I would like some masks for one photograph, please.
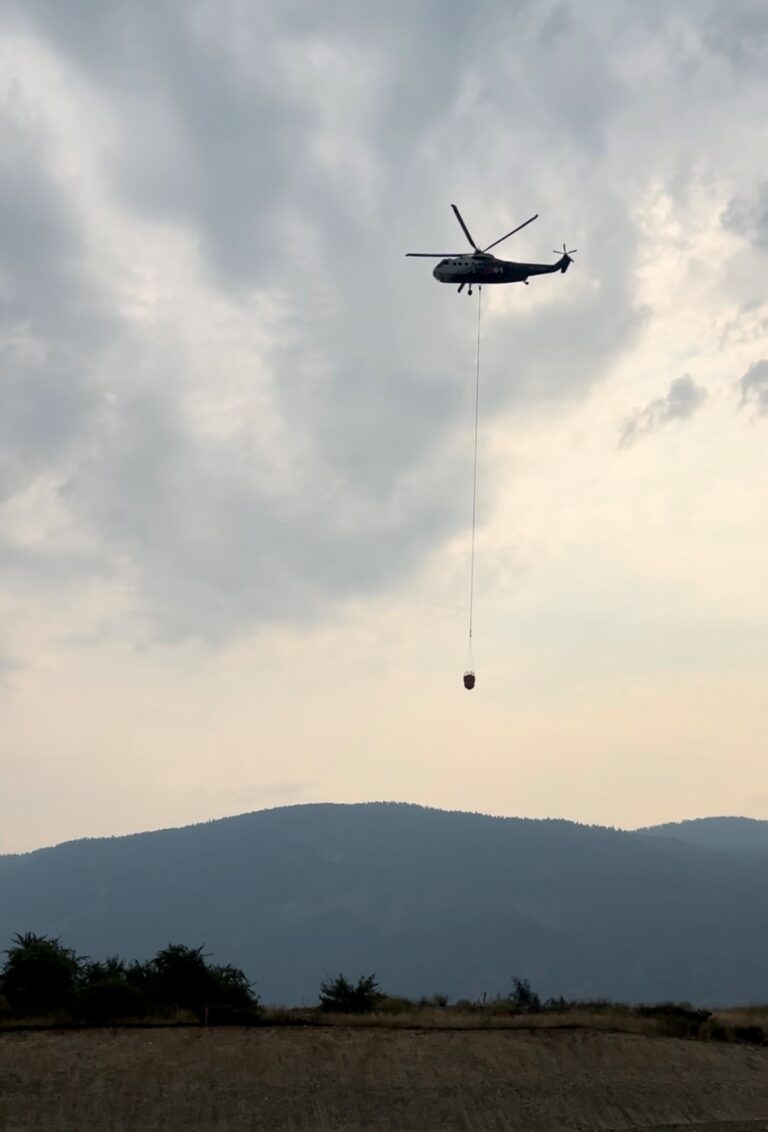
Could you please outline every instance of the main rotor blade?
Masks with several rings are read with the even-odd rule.
[[[463,231],[474,250],[479,252],[480,250],[476,243],[474,241],[456,205],[451,203],[451,207],[455,214],[457,219],[461,226]]]
[[[536,214],[517,227],[492,243],[482,250],[486,252],[493,247],[505,240],[538,218],[538,214]]]
[[[405,253],[406,256],[416,257],[437,258],[446,258],[465,257],[467,253],[461,252],[454,252],[452,253]]]

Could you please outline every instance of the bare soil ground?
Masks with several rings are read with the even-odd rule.
[[[175,1029],[0,1033],[0,1129],[4,1132],[150,1132],[335,1129],[352,1132],[455,1130],[523,1132],[697,1128],[699,1132],[768,1132],[768,1048],[585,1031],[517,1030],[389,1030],[381,1028],[262,1028],[250,1029]]]

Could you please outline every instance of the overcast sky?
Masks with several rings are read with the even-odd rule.
[[[522,816],[556,816],[626,826],[724,812],[768,818],[768,172],[768,6],[761,0],[484,0],[399,0],[382,5],[302,0],[102,0],[0,0],[0,851],[195,821],[291,802],[393,799]],[[456,201],[481,246],[538,212],[540,218],[497,250],[511,258],[550,262],[563,241],[578,250],[570,272],[484,292],[474,660],[478,687],[465,693],[476,301],[432,279],[433,261],[403,258],[406,251],[461,251],[465,243],[449,204]]]

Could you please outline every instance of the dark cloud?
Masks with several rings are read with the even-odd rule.
[[[697,386],[690,375],[686,374],[672,381],[668,392],[665,396],[652,401],[642,409],[636,409],[622,426],[619,443],[619,447],[626,447],[634,443],[641,437],[656,432],[670,422],[689,418],[702,404],[706,397],[706,390],[701,386]]]
[[[413,570],[467,522],[475,305],[433,282],[428,261],[404,260],[406,250],[459,250],[464,242],[448,204],[459,201],[473,231],[489,241],[537,210],[542,219],[501,249],[521,258],[549,260],[562,239],[581,250],[569,275],[547,277],[515,293],[513,311],[484,323],[483,406],[485,420],[515,404],[541,404],[582,397],[643,325],[633,274],[637,240],[631,191],[605,163],[632,95],[609,35],[631,50],[637,31],[630,15],[612,25],[610,4],[589,13],[566,3],[357,5],[172,3],[147,7],[119,0],[104,3],[6,2],[2,11],[73,66],[110,124],[113,142],[101,155],[103,179],[114,199],[149,235],[169,224],[193,240],[210,294],[240,313],[262,299],[274,312],[258,369],[271,375],[264,395],[284,441],[247,415],[215,440],[200,431],[190,407],[186,351],[158,319],[139,326],[122,316],[114,283],[87,260],[88,217],[73,206],[43,150],[26,141],[28,155],[8,180],[9,251],[25,285],[8,312],[6,414],[0,421],[0,474],[8,457],[8,492],[45,470],[60,478],[59,500],[101,555],[100,571],[126,577],[148,622],[161,634],[225,639],[269,619],[317,617],[331,601],[384,588]],[[219,375],[214,368],[193,394],[216,402]],[[680,411],[685,396],[671,391],[654,427]],[[23,327],[34,325],[36,346],[25,362],[18,352]]]
[[[50,155],[42,138],[7,111],[0,114],[0,391],[0,502],[25,486],[38,474],[60,468],[74,455],[95,415],[99,400],[96,367],[117,324],[85,268],[86,252],[79,222],[63,188],[50,173]]]
[[[740,380],[741,394],[741,405],[750,404],[756,406],[757,412],[761,415],[768,414],[768,360],[762,359],[749,368]]]
[[[737,70],[762,71],[768,60],[768,8],[762,0],[717,0],[704,24],[704,40],[709,48],[726,58]]]
[[[768,182],[766,182],[751,196],[736,196],[731,199],[720,217],[722,226],[733,231],[749,240],[752,245],[760,249],[768,248]]]
[[[139,608],[160,635],[170,638],[194,635],[218,643],[264,622],[317,618],[329,601],[380,588],[416,565],[456,523],[455,504],[448,489],[441,501],[430,476],[423,483],[413,474],[376,501],[365,488],[349,483],[313,456],[296,489],[281,492],[249,467],[245,445],[236,457],[225,443],[205,446],[179,428],[176,409],[170,398],[158,392],[129,400],[117,410],[112,442],[97,453],[92,464],[83,464],[66,487],[66,502],[90,523],[116,560],[125,562],[138,596]]]

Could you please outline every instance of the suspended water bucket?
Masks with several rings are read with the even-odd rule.
[[[470,690],[474,688],[476,680],[475,673],[470,670],[465,672],[463,677],[463,681],[465,689]]]

